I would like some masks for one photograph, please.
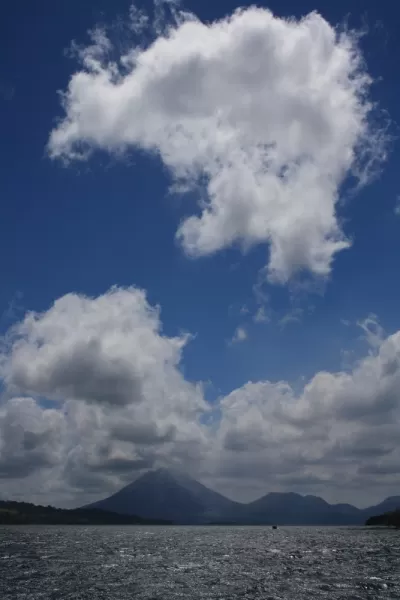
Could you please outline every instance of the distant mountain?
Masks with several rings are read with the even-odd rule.
[[[358,509],[350,505],[331,505],[319,497],[310,495],[304,496],[294,493],[270,493],[247,505],[247,518],[249,522],[256,523],[264,522],[267,516],[270,522],[280,525],[338,525],[359,524],[363,523],[365,519]]]
[[[352,505],[345,503],[339,503],[341,504],[336,504],[332,505],[335,509],[344,514],[349,515],[354,517],[358,515],[360,511],[361,510]]]
[[[362,525],[370,516],[394,511],[400,508],[400,496],[389,497],[379,504],[362,510],[350,504],[330,504],[320,497],[309,495],[304,496],[294,493],[270,493],[261,498],[246,505],[248,522],[256,523],[265,521],[266,517],[274,523],[284,525]]]
[[[121,514],[136,514],[148,518],[161,518],[185,524],[210,522],[220,518],[225,513],[232,512],[241,505],[228,499],[191,478],[177,472],[164,469],[157,470],[148,472],[110,497],[90,505],[90,508],[98,508],[115,512]]]
[[[379,505],[364,509],[359,509],[349,504],[330,504],[318,496],[309,495],[303,496],[296,493],[270,493],[253,502],[246,504],[235,502],[212,490],[195,480],[181,473],[165,469],[149,471],[130,484],[111,496],[93,504],[88,508],[97,508],[117,513],[129,515],[135,514],[145,518],[164,519],[180,524],[193,524],[216,523],[296,525],[361,525],[371,516],[395,510],[400,507],[400,497],[389,497]]]
[[[400,509],[400,496],[392,496],[387,498],[379,504],[368,508],[362,511],[365,518],[369,518],[369,517],[395,511]]]
[[[167,522],[159,520],[150,520],[139,517],[135,515],[122,515],[98,509],[61,509],[50,506],[41,506],[23,502],[9,501],[0,501],[0,525],[39,524],[64,525],[116,525],[139,524],[145,525],[152,524],[168,524]]]

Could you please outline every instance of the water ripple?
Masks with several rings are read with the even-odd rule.
[[[200,599],[207,600],[308,600],[312,599],[347,600],[400,600],[400,532],[360,528],[282,528],[275,530],[259,527],[4,527],[0,529],[0,599],[5,600],[123,600],[127,599],[152,600]]]

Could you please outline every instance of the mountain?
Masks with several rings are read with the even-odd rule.
[[[400,509],[400,496],[392,496],[387,498],[382,502],[378,505],[372,506],[362,511],[366,519],[367,518],[376,515],[384,514],[390,512],[396,511],[396,510]]]
[[[139,524],[145,525],[154,524],[168,524],[167,522],[159,520],[150,520],[144,519],[135,515],[122,515],[98,509],[61,509],[50,506],[41,506],[23,502],[9,501],[0,501],[0,525],[36,524],[69,525],[116,525]]]
[[[191,478],[178,472],[162,469],[149,471],[135,481],[108,498],[90,505],[90,508],[98,508],[115,512],[121,514],[136,514],[148,518],[161,518],[184,524],[210,522],[220,518],[226,513],[234,512],[241,505],[228,499]]]
[[[379,504],[362,510],[350,504],[330,504],[320,497],[309,495],[304,496],[294,493],[269,493],[261,498],[246,505],[247,517],[247,522],[258,523],[264,522],[267,516],[270,521],[279,525],[362,525],[371,516],[394,511],[400,508],[400,496],[389,497]]]
[[[264,522],[267,516],[270,521],[278,525],[340,525],[359,524],[363,523],[365,519],[358,509],[350,505],[331,505],[319,497],[310,495],[304,496],[294,493],[270,493],[251,503],[247,504],[247,520],[255,524]]]
[[[136,514],[144,518],[165,519],[180,524],[226,523],[247,524],[310,525],[362,525],[371,516],[395,510],[400,507],[400,497],[390,497],[378,505],[365,509],[359,509],[349,504],[330,504],[318,496],[309,495],[303,496],[296,493],[270,493],[248,504],[235,502],[212,490],[195,480],[179,472],[165,469],[149,471],[113,495],[89,506],[90,507],[128,515]]]

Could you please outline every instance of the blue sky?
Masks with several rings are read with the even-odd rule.
[[[400,13],[396,3],[347,1],[271,2],[260,6],[273,12],[276,18],[302,17],[315,10],[333,27],[347,22],[350,27],[364,30],[359,52],[373,81],[367,96],[377,107],[377,118],[388,126],[387,160],[379,166],[378,176],[352,196],[347,183],[340,188],[335,213],[345,237],[352,240],[352,247],[335,253],[328,276],[322,278],[306,267],[301,273],[310,282],[306,290],[299,290],[297,274],[278,284],[266,279],[263,269],[268,262],[269,244],[263,240],[244,252],[237,243],[227,244],[219,250],[197,258],[189,257],[175,236],[179,225],[192,214],[198,214],[198,188],[183,196],[170,191],[173,176],[164,157],[133,143],[122,157],[101,142],[92,143],[96,151],[86,160],[65,162],[49,156],[49,137],[69,111],[61,106],[60,93],[83,66],[66,52],[72,41],[88,46],[88,29],[113,23],[119,15],[125,25],[131,2],[53,2],[42,0],[38,2],[7,3],[0,23],[2,50],[0,100],[2,175],[0,184],[3,210],[0,228],[2,286],[0,290],[1,329],[5,334],[14,323],[23,322],[27,311],[46,312],[56,300],[70,293],[97,298],[114,286],[146,289],[148,304],[161,306],[162,331],[170,339],[188,332],[194,336],[186,345],[178,366],[188,383],[204,382],[205,398],[214,403],[250,381],[288,382],[297,393],[317,372],[351,371],[356,363],[372,351],[359,324],[372,314],[382,329],[382,339],[400,329],[398,264],[400,218],[395,209],[400,192],[397,169],[398,158],[397,125],[399,118],[399,79],[397,61],[400,50],[397,23]],[[187,2],[183,8],[205,23],[220,21],[240,6],[231,2]],[[58,395],[28,386],[16,390],[16,396],[52,399]],[[224,490],[241,496],[228,476],[207,472]],[[114,27],[112,34],[125,49],[130,42],[125,31]],[[268,316],[267,322],[256,322],[254,316],[262,305]],[[107,490],[120,483],[107,471]],[[232,341],[238,328],[245,332],[241,341]],[[152,12],[151,5],[140,5],[143,10]],[[18,479],[17,488],[21,490],[25,484]],[[78,494],[76,486],[67,499]],[[269,487],[269,479],[260,486]]]
[[[337,257],[323,297],[315,296],[304,301],[316,307],[298,323],[281,328],[276,322],[264,327],[251,327],[251,342],[228,349],[226,343],[237,326],[248,321],[239,314],[240,307],[254,304],[252,287],[265,260],[267,246],[255,248],[245,257],[236,248],[200,261],[187,260],[174,240],[175,227],[185,212],[184,202],[167,196],[168,177],[156,159],[134,155],[128,165],[102,156],[87,164],[65,168],[46,159],[45,148],[50,128],[61,115],[57,90],[64,89],[75,64],[64,55],[72,39],[86,41],[86,32],[98,20],[109,20],[126,11],[129,3],[64,4],[61,8],[43,1],[38,9],[30,4],[8,8],[2,38],[7,48],[7,63],[2,69],[4,84],[15,89],[11,100],[2,99],[2,137],[4,210],[1,235],[4,273],[0,297],[3,312],[17,293],[23,293],[19,302],[25,309],[44,310],[56,298],[70,291],[96,295],[115,285],[135,285],[147,289],[151,302],[162,305],[163,323],[169,333],[183,329],[198,334],[185,359],[186,374],[192,379],[210,380],[225,393],[250,378],[294,379],[301,374],[309,375],[322,368],[331,369],[340,366],[340,349],[350,347],[357,332],[340,325],[341,318],[354,322],[374,312],[389,331],[400,327],[397,306],[398,284],[395,275],[400,246],[399,223],[394,214],[398,188],[395,147],[378,181],[347,203],[342,211],[346,233],[354,239],[354,246]],[[397,45],[394,6],[372,4],[360,12],[358,3],[304,3],[270,3],[266,6],[280,15],[303,15],[316,8],[333,23],[347,19],[357,27],[367,23],[371,30],[364,42],[369,71],[378,79],[372,93],[395,122],[398,105]],[[202,5],[186,5],[204,20],[217,19],[236,8],[235,4]],[[270,289],[273,309],[282,317],[291,309],[288,290]]]

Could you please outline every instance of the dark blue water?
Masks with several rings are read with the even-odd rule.
[[[196,599],[234,600],[239,599],[282,599],[308,600],[313,598],[345,600],[400,599],[400,532],[395,531],[341,528],[280,528],[275,531],[269,528],[255,527],[0,527],[0,600],[37,600],[41,599],[106,600],[143,599],[149,600]]]

